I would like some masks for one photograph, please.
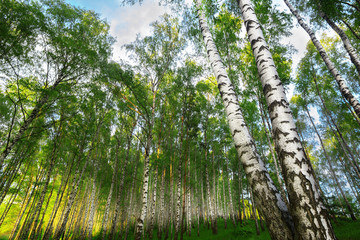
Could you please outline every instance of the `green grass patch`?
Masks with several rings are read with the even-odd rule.
[[[228,220],[227,229],[225,229],[224,222],[221,218],[217,221],[218,227],[218,233],[215,235],[212,234],[211,227],[209,230],[206,225],[201,224],[198,238],[197,233],[197,228],[192,228],[192,232],[190,237],[184,234],[184,239],[197,239],[222,240],[226,239],[227,240],[243,239],[271,240],[269,233],[266,229],[263,233],[260,229],[260,235],[256,234],[255,222],[252,220],[248,220],[242,224],[238,223],[235,227],[230,220],[229,222]]]
[[[234,227],[231,221],[228,221],[227,228],[225,230],[224,222],[221,218],[217,221],[218,227],[218,234],[214,235],[212,234],[211,227],[208,230],[207,225],[201,224],[199,231],[200,235],[197,237],[197,226],[191,229],[191,236],[188,236],[187,233],[184,233],[184,239],[187,240],[197,239],[210,240],[235,240],[239,239],[244,240],[271,240],[270,236],[267,230],[263,231],[260,230],[260,235],[256,234],[255,222],[252,220],[247,220],[242,224],[238,224]],[[343,218],[339,218],[337,224],[333,223],[334,230],[338,240],[360,240],[360,221],[356,221],[354,222],[349,219]],[[8,236],[0,234],[0,240],[7,240]],[[133,239],[133,228],[129,232],[129,239]],[[153,239],[157,239],[157,232],[154,228]],[[98,233],[93,239],[101,239],[101,237]],[[145,233],[146,239],[148,237]],[[163,236],[164,239],[164,233]]]
[[[338,224],[334,223],[333,224],[334,230],[336,235],[339,240],[360,240],[360,222],[359,220],[355,221],[355,222],[350,219],[343,218],[339,218],[338,220],[337,218]]]

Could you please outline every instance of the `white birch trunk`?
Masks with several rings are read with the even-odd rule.
[[[158,168],[157,166],[154,175],[153,195],[152,200],[152,211],[150,219],[149,234],[149,239],[151,240],[153,236],[153,231],[155,219],[156,205],[157,190],[158,172]]]
[[[176,240],[178,237],[178,232],[181,231],[180,226],[181,205],[181,171],[182,159],[181,161],[182,156],[180,156],[177,174],[178,174],[177,178],[176,203],[176,207],[175,226],[175,234],[174,239]]]
[[[48,101],[49,97],[49,95],[43,95],[37,103],[34,108],[21,126],[18,132],[5,148],[0,156],[0,172],[2,172],[3,165],[4,161],[15,145],[21,138],[30,125],[33,121],[35,119],[41,114],[42,109]],[[55,89],[60,83],[60,82],[64,79],[59,76],[52,86],[49,89],[50,91]]]
[[[116,148],[115,159],[115,163],[114,165],[112,177],[110,189],[107,200],[106,204],[105,209],[102,226],[101,232],[102,230],[102,239],[105,240],[106,235],[107,233],[107,229],[109,214],[112,197],[113,190],[115,183],[116,176],[118,165],[119,151],[120,143],[118,143]],[[131,205],[131,202],[130,203]]]
[[[334,64],[330,59],[321,44],[316,37],[314,33],[304,21],[297,11],[290,3],[288,0],[284,0],[284,1],[289,8],[292,13],[297,19],[298,22],[303,29],[307,32],[311,39],[314,45],[317,49],[319,53],[326,65],[328,69],[331,73],[336,81],[339,87],[341,93],[344,97],[349,103],[354,110],[357,116],[360,117],[360,104],[358,100],[356,98],[350,91],[345,81],[338,71]],[[260,74],[260,69],[259,72]],[[265,92],[265,87],[264,90]]]
[[[191,188],[190,184],[191,174],[191,160],[189,155],[188,162],[188,177],[189,179],[187,195],[188,205],[187,203],[188,208],[187,212],[188,216],[187,221],[188,224],[187,225],[188,234],[190,237],[191,233],[192,218],[191,199]]]
[[[352,45],[349,39],[345,33],[341,28],[336,25],[336,23],[331,20],[324,12],[320,11],[320,15],[330,26],[340,37],[344,45],[344,46],[350,57],[351,62],[354,64],[359,75],[360,77],[360,60],[357,54],[355,49]]]
[[[235,225],[235,221],[233,208],[232,195],[231,187],[229,179],[229,176],[226,176],[228,185],[229,196],[229,200],[230,204],[229,209],[230,216],[232,220],[234,227]]]
[[[164,168],[162,176],[161,187],[161,202],[160,213],[158,227],[158,238],[161,239],[162,237],[162,233],[164,229],[164,222],[165,218],[164,214],[165,206],[165,181],[166,169]]]
[[[330,158],[328,155],[321,137],[311,117],[307,106],[304,106],[305,110],[315,132],[319,140],[326,159],[328,163],[331,174],[345,202],[351,216],[352,220],[356,221],[356,218],[351,207],[347,198],[342,189],[332,165]]]
[[[224,198],[223,207],[224,222],[225,230],[227,227],[227,209],[226,196],[225,181],[225,175],[223,170],[222,184],[223,186],[223,200]]]
[[[99,157],[97,153],[98,151],[98,146],[96,152],[96,157],[95,157],[93,166],[94,168],[92,187],[92,191],[91,194],[89,218],[87,226],[87,232],[88,238],[86,238],[92,240],[92,232],[93,228],[95,211],[96,205],[95,201],[96,191],[96,182],[98,170],[97,164],[98,158]]]
[[[283,174],[286,184],[288,190],[292,216],[294,217],[295,233],[296,237],[304,239],[336,239],[325,207],[322,201],[310,163],[306,156],[298,135],[294,121],[285,95],[285,91],[280,80],[271,54],[264,37],[250,0],[239,0],[239,6],[241,10],[245,25],[255,58],[264,93],[267,103],[273,128],[275,146],[282,165]],[[262,205],[256,198],[255,201]],[[255,189],[253,188],[255,196]]]
[[[148,194],[150,162],[150,151],[152,140],[152,135],[153,125],[155,121],[155,117],[156,97],[156,90],[152,88],[153,92],[153,99],[152,108],[151,119],[149,119],[148,133],[146,145],[145,149],[144,166],[143,184],[142,195],[142,206],[140,214],[136,222],[135,236],[135,240],[140,240],[143,232],[145,217],[146,219],[147,212]]]
[[[200,25],[201,30],[213,71],[218,82],[218,86],[225,108],[227,117],[234,143],[250,183],[254,191],[255,198],[259,203],[265,216],[267,225],[271,236],[275,239],[293,239],[292,224],[291,217],[284,202],[266,170],[264,164],[256,152],[254,144],[244,120],[234,88],[229,79],[208,27],[205,16],[201,8],[201,2],[198,0],[196,2]]]

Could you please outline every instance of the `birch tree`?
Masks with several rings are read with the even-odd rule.
[[[234,89],[228,77],[211,35],[200,1],[195,2],[198,13],[200,27],[206,47],[212,68],[218,82],[219,91],[222,96],[231,133],[240,158],[245,170],[247,176],[251,183],[255,197],[261,205],[271,234],[274,238],[289,239],[293,239],[292,225],[291,218],[286,206],[268,174],[263,163],[257,155],[254,145],[243,118]]]
[[[318,189],[316,185],[315,178],[311,164],[304,151],[299,138],[289,105],[286,98],[284,89],[279,78],[269,47],[264,38],[261,28],[250,0],[239,0],[238,3],[243,17],[249,40],[251,44],[257,65],[264,93],[267,103],[273,128],[276,149],[281,162],[283,174],[289,195],[290,206],[294,221],[296,231],[295,236],[310,239],[316,238],[321,239],[336,239],[331,224],[326,213],[326,209],[323,203]],[[307,211],[309,215],[303,214]]]

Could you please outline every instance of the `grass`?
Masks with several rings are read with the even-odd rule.
[[[192,229],[191,237],[184,234],[184,239],[201,239],[218,240],[222,240],[226,239],[227,240],[243,239],[251,240],[255,239],[260,240],[269,240],[271,239],[269,234],[266,230],[259,235],[256,235],[256,231],[255,224],[253,220],[248,220],[242,224],[238,224],[235,228],[230,220],[229,222],[228,220],[227,229],[224,228],[224,220],[220,219],[217,221],[218,227],[218,234],[213,235],[211,229],[207,229],[207,227],[203,225],[200,226],[200,232],[199,230],[200,235],[198,238],[197,233],[197,228]]]
[[[342,218],[337,218],[338,224],[335,224],[333,223],[334,230],[336,235],[339,240],[360,240],[360,220],[355,221],[355,222],[350,219]]]
[[[238,239],[245,240],[271,240],[270,236],[267,230],[264,231],[259,235],[256,234],[255,224],[253,220],[248,220],[241,225],[233,226],[232,221],[228,222],[228,227],[229,228],[225,229],[223,220],[219,218],[218,222],[218,235],[213,235],[210,227],[209,230],[206,225],[202,224],[199,231],[200,235],[198,238],[197,233],[197,227],[191,229],[191,236],[187,236],[184,232],[184,240],[202,239],[205,240],[234,240]],[[338,240],[360,240],[360,220],[354,222],[348,219],[344,218],[337,218],[338,224],[333,223],[334,230]],[[0,234],[0,240],[8,240],[7,236]],[[154,235],[153,239],[157,239],[156,231],[154,228]],[[101,239],[100,235],[93,238],[94,239]],[[129,236],[129,239],[133,239],[133,236]]]
[[[184,235],[184,239],[202,239],[217,240],[228,239],[234,240],[238,239],[245,240],[271,240],[270,236],[267,230],[263,232],[262,231],[260,235],[256,235],[255,224],[253,220],[249,220],[243,225],[238,224],[235,228],[230,221],[228,224],[228,229],[224,229],[224,223],[221,219],[218,223],[218,235],[213,235],[210,229],[203,225],[200,228],[200,235],[201,236],[197,237],[197,229],[192,229],[191,237]],[[354,222],[349,219],[343,218],[337,218],[338,224],[333,223],[335,233],[338,240],[360,240],[360,220]]]

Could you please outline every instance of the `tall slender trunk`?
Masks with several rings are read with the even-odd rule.
[[[0,221],[0,229],[1,227],[1,226],[8,213],[13,205],[14,201],[18,195],[18,194],[23,183],[25,178],[26,177],[31,164],[27,164],[29,165],[26,167],[24,174],[23,172],[23,176],[18,183],[18,184],[15,191],[14,192],[11,196],[1,216]],[[31,181],[30,181],[28,186],[26,189],[25,196],[21,205],[22,206],[23,206],[24,203],[30,189],[31,183]],[[1,206],[1,202],[0,204]],[[22,208],[21,206],[21,210]]]
[[[122,166],[122,172],[119,185],[117,198],[116,200],[115,213],[112,224],[111,230],[109,235],[109,239],[113,239],[116,238],[117,231],[118,229],[116,228],[118,224],[120,215],[121,207],[121,201],[123,197],[123,190],[124,186],[125,176],[127,172],[126,169],[128,164],[130,151],[132,138],[134,129],[136,125],[136,121],[135,121],[127,137],[127,145],[126,154],[123,165]]]
[[[185,165],[184,170],[185,170],[184,174],[183,187],[183,191],[182,196],[183,194],[182,207],[181,225],[180,228],[180,239],[183,240],[183,235],[185,231],[185,223],[184,223],[186,215],[186,192],[188,191],[186,182],[187,176],[187,165],[189,157],[187,155],[189,154],[185,154],[185,156],[184,156],[186,160],[185,161]],[[189,137],[187,137],[186,141],[188,142],[189,141]],[[186,135],[188,136],[188,134]]]
[[[41,219],[38,225],[34,225],[34,230],[36,231],[33,231],[31,239],[38,239],[40,234],[42,233],[42,226],[44,219],[46,213],[49,205],[50,200],[54,191],[57,175],[54,178],[52,188],[49,195],[43,212],[42,215]],[[40,215],[40,210],[39,213]]]
[[[190,154],[189,152],[188,163],[188,184],[187,199],[188,205],[187,203],[188,208],[187,213],[188,214],[187,227],[188,236],[191,236],[192,218],[192,214],[191,195],[192,197],[191,190],[192,190],[191,187],[190,183],[191,175],[191,161]]]
[[[204,196],[203,181],[203,175],[201,174],[200,178],[201,180],[200,179],[201,191],[200,189],[201,193],[201,214],[204,225],[205,223],[205,203]],[[202,171],[200,172],[202,173]]]
[[[257,235],[260,235],[259,225],[258,223],[258,219],[256,215],[256,207],[252,192],[251,189],[249,192],[251,201],[252,203],[252,215],[254,219],[255,223],[256,231]]]
[[[135,199],[136,199],[136,189],[135,189],[137,178],[137,172],[138,164],[140,157],[140,150],[141,152],[140,146],[140,142],[139,144],[139,150],[138,148],[136,159],[134,164],[135,164],[132,180],[131,192],[129,205],[130,203],[130,207],[128,210],[128,216],[129,222],[130,222],[132,214],[135,215],[136,215],[135,211],[133,210],[133,206],[137,206],[135,205],[137,204],[132,202],[136,201],[135,202],[137,201],[135,200],[133,200],[135,194]],[[127,240],[130,223],[126,225],[125,235],[124,236],[124,240]],[[135,227],[135,224],[134,225]]]
[[[164,238],[165,240],[168,239],[169,235],[169,230],[171,233],[171,225],[172,227],[171,218],[172,214],[173,196],[173,180],[172,163],[172,157],[170,157],[170,163],[169,172],[170,176],[169,182],[170,180],[169,189],[169,193],[168,210],[169,210],[168,213],[167,219],[165,236]],[[171,148],[172,150],[172,147]],[[171,234],[170,235],[171,237]]]
[[[357,116],[360,117],[360,104],[356,98],[351,92],[348,87],[345,81],[337,69],[334,64],[330,59],[325,50],[319,41],[316,37],[314,33],[304,21],[297,11],[290,3],[288,0],[284,0],[284,1],[289,8],[292,13],[297,19],[298,22],[303,29],[307,32],[311,39],[314,45],[317,49],[319,53],[326,65],[328,69],[331,73],[336,81],[339,87],[341,93],[353,108]]]
[[[200,27],[214,74],[218,82],[218,87],[223,100],[230,129],[237,151],[251,185],[254,190],[254,196],[261,206],[266,219],[266,221],[271,236],[276,239],[293,239],[293,225],[290,214],[287,209],[286,205],[281,198],[280,194],[273,183],[266,169],[264,164],[256,152],[253,140],[251,138],[250,134],[243,117],[236,94],[221,59],[211,35],[205,16],[201,8],[201,2],[197,0],[196,5],[199,19]]]
[[[274,162],[275,170],[277,178],[279,185],[281,195],[287,206],[289,209],[289,205],[287,197],[283,187],[283,182],[280,177],[280,172],[278,166],[278,160],[275,154],[268,129],[265,122],[265,116],[264,112],[263,105],[259,96],[260,95],[257,95],[258,103],[259,101],[260,114],[267,139],[268,143],[272,158]]]
[[[164,168],[161,181],[161,198],[160,205],[161,203],[160,209],[160,213],[158,227],[158,239],[162,239],[162,233],[164,229],[164,223],[165,215],[164,217],[165,205],[165,182],[166,168]]]
[[[229,210],[230,216],[232,220],[233,225],[235,226],[235,219],[233,207],[232,194],[231,185],[229,179],[229,175],[228,177],[229,172],[227,170],[226,172],[226,180],[228,185],[229,199],[230,207],[229,205]],[[227,164],[226,168],[228,169],[228,164],[226,160],[225,160],[226,162],[226,166]]]
[[[89,217],[89,214],[91,210],[91,192],[93,192],[93,186],[90,181],[86,181],[90,186],[90,193],[85,195],[87,200],[86,203],[86,208],[84,212],[84,216],[82,219],[80,235],[79,239],[81,240],[85,240],[86,239],[87,231],[87,225]],[[73,210],[73,214],[74,216],[77,209],[74,208]],[[65,230],[63,236],[64,236],[66,232]]]
[[[349,25],[351,24],[348,24],[344,19],[340,20],[345,24],[355,37],[359,40],[360,40],[360,35],[355,32],[354,29]]]
[[[62,178],[62,180],[54,203],[52,212],[48,221],[48,223],[45,229],[44,234],[42,239],[44,240],[48,240],[49,239],[52,232],[53,224],[54,221],[57,213],[61,204],[62,199],[68,184],[73,167],[76,158],[75,153],[74,155],[71,162],[68,166],[67,173]],[[85,137],[83,143],[84,144],[85,142]]]
[[[218,206],[217,199],[216,188],[217,178],[214,165],[215,165],[214,151],[212,151],[212,171],[213,181],[212,179],[213,187],[213,196],[212,201],[213,199],[214,217],[216,223],[217,221],[218,217]],[[217,228],[217,222],[216,224],[215,227]],[[216,230],[217,233],[217,229]]]
[[[209,215],[208,217],[211,223],[212,232],[213,234],[217,234],[217,224],[215,215],[213,211],[214,211],[214,206],[211,197],[210,183],[209,176],[208,167],[205,167],[205,168],[206,188],[208,205],[208,211]],[[207,164],[208,160],[208,153],[207,136],[208,118],[208,114],[207,112],[205,127],[204,136],[205,156],[205,161]],[[217,197],[214,194],[213,198]]]
[[[227,206],[226,197],[225,180],[225,174],[223,170],[222,184],[223,186],[223,207],[224,223],[224,228],[227,229]]]
[[[24,205],[22,206],[21,213],[18,218],[16,224],[15,224],[12,232],[9,239],[13,240],[16,239],[17,236],[20,231],[20,235],[27,218],[27,216],[23,222],[24,224],[22,225],[21,226],[22,220],[28,208],[28,207],[30,203],[30,209],[33,204],[35,204],[36,196],[36,194],[35,194],[39,185],[38,182],[39,184],[40,179],[42,179],[44,173],[44,169],[40,168],[37,173],[36,176],[34,183],[33,181],[32,184],[33,186],[30,193],[27,197],[26,200],[26,204],[24,198]],[[30,210],[29,210],[27,215],[30,213]]]
[[[149,239],[151,240],[153,237],[153,231],[155,219],[156,207],[157,190],[158,174],[158,167],[157,165],[155,171],[154,175],[154,179],[153,192],[152,202],[150,203],[152,206],[152,210],[149,222]]]
[[[238,177],[238,210],[235,212],[238,212],[238,221],[239,221],[241,225],[243,221],[242,217],[241,204],[241,190],[242,192],[241,185],[241,178],[239,168]]]
[[[197,224],[197,235],[199,238],[200,224],[200,217],[201,213],[200,200],[199,187],[197,187],[196,186],[198,186],[197,171],[197,167],[196,154],[195,152],[194,163],[195,167],[194,168],[195,176],[195,188],[196,196],[195,194],[197,200],[196,202],[196,206]]]
[[[77,200],[75,200],[74,205],[70,219],[70,225],[75,219],[75,223],[72,234],[74,239],[80,239],[84,225],[83,223],[86,219],[86,214],[88,210],[89,193],[91,185],[88,181],[87,181],[85,185],[85,188],[83,196],[79,194],[76,196]],[[69,233],[72,229],[68,228],[66,232],[66,230],[62,233],[62,237],[63,236],[67,235],[64,233],[68,232]],[[80,204],[80,209],[78,210],[79,206]],[[62,219],[63,217],[59,218]]]
[[[183,154],[184,150],[183,149],[183,141],[184,135],[183,131],[184,125],[184,107],[182,111],[181,124],[180,131],[179,150],[179,161],[177,169],[177,178],[176,197],[176,204],[175,227],[175,231],[174,240],[177,240],[179,231],[181,231],[180,227],[181,207],[181,184],[182,174]]]
[[[96,132],[92,140],[90,149],[89,150],[86,157],[85,162],[78,177],[75,176],[74,179],[67,203],[63,211],[63,217],[59,218],[61,219],[58,226],[59,226],[54,235],[53,239],[55,240],[59,240],[63,234],[64,234],[66,225],[74,202],[75,202],[76,196],[78,192],[79,186],[82,179],[93,150],[96,139],[97,140],[99,132],[100,129],[102,124],[102,119],[98,124]],[[82,148],[79,154],[79,159],[78,163],[80,162],[83,149]]]
[[[358,203],[360,203],[360,194],[358,190],[358,188],[359,188],[354,179],[349,173],[348,168],[345,163],[344,170],[345,176],[349,185],[351,188],[356,199],[357,199]],[[349,175],[351,176],[348,176]]]
[[[21,236],[21,238],[24,238],[29,237],[29,239],[33,239],[35,236],[36,231],[41,210],[47,191],[50,181],[52,172],[54,168],[59,146],[58,146],[61,138],[62,124],[62,118],[61,116],[60,122],[54,142],[54,144],[50,159],[45,182],[39,199],[35,208],[35,210],[31,217],[27,223],[25,232]],[[34,226],[31,228],[32,224]]]
[[[148,189],[150,165],[150,150],[152,142],[152,133],[153,127],[155,120],[156,96],[156,91],[153,87],[152,92],[153,90],[153,99],[152,108],[151,119],[148,119],[148,129],[146,145],[145,149],[144,164],[143,186],[142,193],[142,206],[140,215],[137,220],[135,236],[135,240],[140,240],[143,232],[145,218],[146,218],[147,211],[148,195]]]
[[[326,121],[327,121],[330,128],[333,132],[337,140],[341,146],[346,157],[349,161],[358,177],[359,179],[360,177],[360,170],[357,164],[356,159],[352,153],[351,149],[350,148],[344,139],[340,130],[336,123],[333,119],[330,113],[325,104],[324,100],[321,95],[318,86],[316,78],[314,77],[313,79],[314,81],[317,93],[321,101],[325,115]],[[332,125],[334,125],[336,129],[336,132],[333,128]]]
[[[347,198],[342,189],[342,188],[339,183],[338,179],[334,170],[330,159],[328,155],[324,145],[321,137],[311,117],[307,106],[305,105],[304,107],[308,117],[309,118],[313,128],[319,140],[326,159],[328,163],[331,174],[337,186],[338,187],[343,198],[349,211],[351,217],[355,222],[356,218],[350,205]]]
[[[351,62],[354,64],[357,71],[360,77],[360,60],[358,55],[357,54],[355,49],[352,45],[349,39],[345,33],[341,28],[337,26],[335,22],[330,19],[325,13],[320,10],[319,14],[330,26],[340,37],[344,45],[344,46],[350,57]]]
[[[300,140],[283,87],[275,66],[271,53],[263,35],[261,28],[250,0],[238,0],[239,5],[257,65],[258,71],[267,103],[273,128],[275,144],[282,167],[283,174],[289,195],[290,205],[296,231],[295,232],[296,237],[301,237],[305,239],[336,239],[333,229],[316,183],[311,164],[305,153]],[[262,205],[256,198],[255,201]],[[359,105],[359,116],[360,114],[360,103]],[[304,215],[304,211],[308,213]]]
[[[69,216],[76,198],[76,196],[78,192],[81,180],[82,180],[83,176],[88,164],[92,149],[90,149],[87,156],[84,164],[78,177],[75,176],[74,179],[67,203],[64,210],[63,209],[62,217],[60,217],[60,220],[58,224],[58,228],[55,233],[53,238],[56,240],[59,240],[63,234],[64,234],[66,225],[68,221]]]
[[[21,126],[18,132],[12,140],[7,143],[7,145],[3,151],[0,156],[0,173],[2,170],[4,161],[11,151],[12,149],[15,145],[21,138],[32,122],[39,116],[41,111],[47,102],[49,98],[49,96],[46,92],[45,95],[42,95],[29,115]],[[54,90],[57,86],[63,79],[60,75],[50,88],[50,90]]]
[[[102,225],[101,232],[102,230],[102,240],[105,240],[107,232],[107,228],[109,215],[111,202],[112,198],[113,190],[114,187],[118,169],[119,154],[120,142],[118,142],[116,147],[115,154],[115,160],[112,177],[110,188],[105,208],[105,210]]]
[[[156,207],[157,190],[158,174],[158,167],[161,150],[161,137],[163,121],[163,117],[162,116],[161,121],[160,128],[158,136],[157,151],[156,149],[157,155],[157,159],[155,172],[154,176],[155,180],[153,189],[152,210],[149,227],[149,239],[151,240],[153,237],[153,231],[155,219]]]
[[[240,176],[241,180],[240,182],[241,198],[242,204],[243,216],[244,221],[246,218],[246,210],[244,198],[243,189],[242,174],[242,172],[240,168],[239,170],[240,174],[241,178]]]
[[[87,239],[91,240],[92,238],[92,234],[94,222],[94,218],[96,205],[96,198],[95,200],[96,194],[96,188],[97,190],[96,184],[98,169],[97,161],[98,162],[99,160],[97,159],[101,157],[98,154],[98,150],[99,146],[97,146],[96,151],[95,158],[92,160],[94,161],[93,168],[94,168],[93,173],[92,190],[90,200],[90,208],[88,221],[87,228]]]

